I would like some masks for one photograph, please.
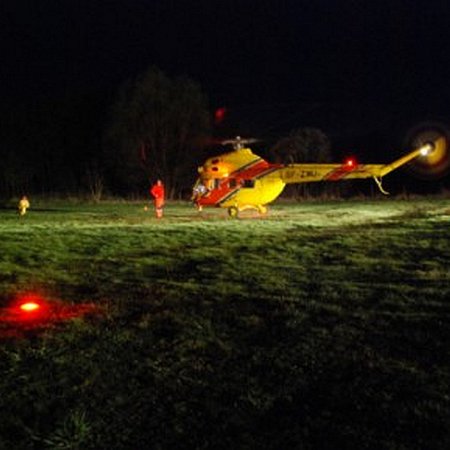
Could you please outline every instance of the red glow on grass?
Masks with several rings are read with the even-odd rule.
[[[81,317],[94,314],[97,315],[100,311],[99,306],[91,303],[72,304],[53,299],[47,299],[35,294],[25,294],[19,296],[6,307],[0,309],[0,338],[15,337],[19,337],[29,333],[34,334],[47,329],[60,329],[62,323]]]

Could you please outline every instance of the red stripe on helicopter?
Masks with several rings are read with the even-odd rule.
[[[245,168],[241,168],[231,174],[230,178],[243,179],[259,179],[275,171],[279,170],[279,167],[274,167],[270,165],[267,161],[261,159],[261,160],[250,166],[248,164]]]
[[[234,189],[230,192],[229,192],[223,197],[219,200],[218,200],[214,203],[221,204],[228,200],[238,193],[238,191],[242,188],[240,187]]]
[[[233,173],[233,179],[237,175],[243,179],[260,179],[269,174],[280,169],[277,167],[267,167],[267,162],[263,160],[264,164],[259,167],[253,167],[241,172],[240,170]],[[238,193],[242,186],[237,186],[239,187],[233,189],[231,192],[227,192],[223,197],[216,201],[217,203],[221,204],[228,200]],[[225,186],[225,189],[229,189],[227,186],[228,179],[225,179],[223,182]],[[268,168],[259,173],[260,174],[255,175],[255,172],[262,170],[264,166]]]
[[[233,172],[229,176],[222,179],[215,179],[216,183],[218,180],[219,184],[214,187],[207,195],[201,198],[200,202],[205,205],[209,204],[212,205],[216,205],[221,204],[228,200],[238,193],[242,187],[240,183],[244,180],[252,180],[259,179],[279,169],[270,166],[268,162],[261,158],[257,158]],[[230,187],[229,182],[230,179],[237,180],[238,184],[236,187]]]
[[[263,160],[262,158],[258,158],[243,166],[238,169],[230,174],[231,177],[255,177],[255,172],[257,173],[267,167],[268,165],[267,161]]]
[[[231,173],[232,176],[235,176],[237,174],[255,167],[255,166],[261,164],[259,163],[263,163],[267,164],[267,162],[261,158],[259,157],[257,157],[257,158],[242,166],[237,170]]]
[[[345,166],[341,167],[339,167],[333,170],[327,174],[322,178],[325,180],[332,181],[336,181],[346,177],[352,170]]]

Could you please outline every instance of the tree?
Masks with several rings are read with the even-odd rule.
[[[292,163],[322,163],[329,162],[331,157],[330,151],[331,147],[330,142],[326,135],[321,130],[314,128],[300,128],[290,132],[288,136],[281,139],[271,148],[270,152],[275,161],[287,164]]]
[[[306,127],[291,131],[289,135],[279,140],[270,150],[270,155],[275,162],[287,164],[298,163],[325,163],[331,161],[331,145],[329,140],[325,134],[319,129]],[[294,185],[288,186],[285,190],[285,195],[306,196],[321,194],[334,188],[321,183],[306,183],[304,184]]]
[[[209,126],[209,116],[206,97],[198,84],[191,80],[183,77],[171,79],[156,67],[151,67],[145,73],[126,83],[120,90],[117,100],[113,106],[111,123],[106,133],[106,151],[108,175],[116,190],[134,192],[148,188],[150,182],[160,178],[164,181],[168,198],[174,198],[187,183],[192,184],[196,158],[195,149],[200,148]]]

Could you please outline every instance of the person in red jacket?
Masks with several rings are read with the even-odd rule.
[[[150,192],[154,199],[155,210],[157,219],[158,218],[162,218],[163,214],[163,210],[165,197],[164,185],[160,179],[158,179],[155,184],[151,187]]]

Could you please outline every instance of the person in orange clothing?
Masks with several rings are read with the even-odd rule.
[[[158,218],[162,218],[163,214],[163,210],[165,198],[165,193],[164,186],[161,180],[159,178],[154,185],[153,183],[153,185],[150,190],[150,194],[154,197],[154,201],[156,216]]]

